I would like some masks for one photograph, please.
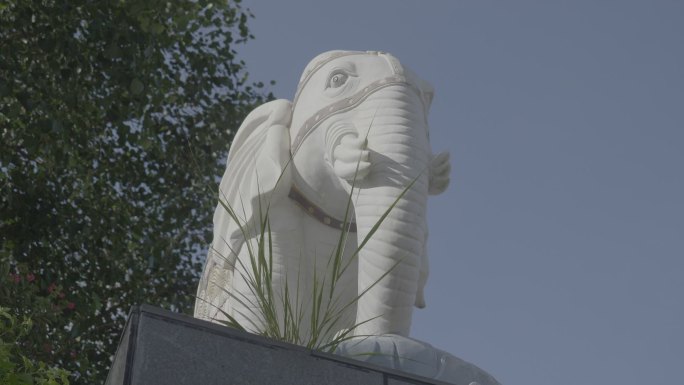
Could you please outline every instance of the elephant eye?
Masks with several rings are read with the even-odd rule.
[[[326,88],[338,88],[345,84],[349,77],[349,75],[343,71],[341,70],[337,70],[333,72],[332,72],[329,77],[326,86]]]

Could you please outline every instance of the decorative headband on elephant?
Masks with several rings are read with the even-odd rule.
[[[214,237],[198,290],[194,316],[216,322],[231,320],[254,332],[262,332],[269,315],[265,315],[259,285],[266,285],[273,293],[274,318],[282,317],[289,312],[287,302],[294,303],[303,336],[316,332],[311,319],[320,307],[335,305],[340,309],[337,325],[324,332],[333,334],[351,330],[352,335],[409,334],[413,308],[426,306],[423,291],[428,275],[426,206],[428,195],[442,193],[448,187],[450,166],[448,152],[434,156],[430,145],[427,117],[434,89],[387,52],[331,51],[317,56],[305,69],[293,101],[280,99],[261,105],[249,114],[235,135],[219,190],[219,203],[214,216]],[[264,272],[256,260],[267,263],[268,271]]]

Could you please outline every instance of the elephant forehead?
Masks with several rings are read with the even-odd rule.
[[[308,77],[320,67],[326,63],[341,57],[355,55],[363,55],[368,53],[361,51],[353,51],[333,50],[320,54],[310,61],[305,68],[301,77],[299,81],[299,85],[306,81],[304,80]]]
[[[307,83],[308,79],[322,67],[329,63],[342,58],[347,58],[351,56],[361,57],[362,56],[372,56],[387,55],[386,53],[378,51],[353,51],[333,50],[335,51],[330,51],[320,54],[309,62],[305,68],[299,81],[299,85]]]
[[[337,71],[342,70],[351,74],[354,81],[354,87],[348,87],[356,89],[363,87],[381,78],[390,76],[400,71],[396,71],[384,55],[379,55],[376,53],[368,53],[358,52],[336,57],[326,61],[320,62],[307,71],[298,85],[298,89],[294,99],[294,104],[303,105],[309,105],[313,102],[319,102],[323,104],[339,99],[342,95],[325,96],[324,92],[326,88],[329,77]],[[344,93],[354,92],[351,89]]]

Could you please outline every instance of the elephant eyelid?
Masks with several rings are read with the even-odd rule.
[[[357,77],[356,72],[349,68],[337,67],[332,70],[329,75],[325,85],[325,89],[336,88],[347,82],[346,81],[351,77]],[[345,77],[344,81],[341,85],[335,86],[332,84],[333,78],[338,75],[342,75]]]
[[[349,62],[344,62],[346,63],[339,63],[335,67],[334,66],[330,72],[331,75],[335,73],[343,72],[349,76],[356,77],[358,76],[356,72],[356,67],[353,63]]]

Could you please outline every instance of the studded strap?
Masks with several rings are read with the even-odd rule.
[[[307,214],[327,226],[340,230],[344,229],[346,224],[350,233],[355,233],[357,229],[355,222],[349,221],[346,223],[342,220],[335,218],[327,213],[321,208],[316,205],[303,195],[303,193],[293,184],[289,193],[288,196],[298,204],[303,210]]]

